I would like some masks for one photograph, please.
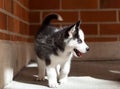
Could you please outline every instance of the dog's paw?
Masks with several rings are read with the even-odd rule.
[[[37,76],[36,81],[45,81],[45,78],[43,77],[38,77]]]
[[[58,87],[58,83],[56,82],[50,82],[49,85],[50,88],[57,88]]]
[[[61,84],[63,84],[67,82],[67,78],[66,77],[59,80],[60,85]]]

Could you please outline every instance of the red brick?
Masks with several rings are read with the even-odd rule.
[[[33,38],[29,38],[28,37],[27,42],[32,43],[33,43],[35,39]]]
[[[43,10],[55,9],[59,9],[59,4],[60,6],[59,1],[60,0],[51,0],[53,1],[49,0],[30,0],[30,9],[34,10],[34,9],[38,10],[36,9]]]
[[[114,11],[81,11],[80,14],[81,18],[83,22],[111,22],[116,21],[116,12]]]
[[[4,38],[4,33],[0,32],[0,39],[3,40]]]
[[[7,11],[12,13],[13,11],[13,0],[4,0],[4,7],[6,11],[7,9]]]
[[[24,33],[22,34],[29,35],[29,25],[28,24],[24,24],[25,30],[24,28]]]
[[[31,36],[36,34],[39,29],[40,26],[38,25],[30,25],[29,35]]]
[[[19,0],[21,4],[28,8],[29,8],[29,0]]]
[[[117,37],[87,37],[86,40],[88,42],[110,42],[117,41]]]
[[[28,30],[29,31],[28,25],[24,23],[20,22],[20,32],[18,32],[25,35],[29,34]]]
[[[101,24],[100,27],[100,34],[104,35],[108,35],[106,34],[111,35],[119,35],[120,33],[120,24]]]
[[[4,0],[0,0],[0,8],[3,8],[4,6]]]
[[[10,35],[8,34],[4,34],[4,40],[10,40]]]
[[[29,12],[22,8],[21,9],[21,16],[20,17],[24,20],[29,22]]]
[[[5,33],[0,32],[0,39],[3,40],[10,40],[10,35]]]
[[[62,8],[65,9],[93,9],[98,8],[98,0],[62,0]]]
[[[97,35],[98,33],[98,31],[97,24],[81,24],[80,27],[84,32],[85,35]],[[67,26],[73,25],[71,24],[62,24],[62,27]],[[57,25],[57,27],[61,27],[61,25]],[[73,24],[74,24],[74,23],[73,22]]]
[[[119,22],[120,20],[120,10],[119,12]]]
[[[29,12],[20,6],[18,3],[14,2],[13,6],[14,4],[14,7],[13,12],[15,16],[17,16],[22,19],[29,22]]]
[[[69,11],[65,12],[61,11],[63,12],[47,12],[43,13],[43,18],[46,18],[44,17],[51,13],[57,13],[61,15],[63,19],[63,22],[71,23],[72,21],[73,23],[78,21],[78,12],[74,11]]]
[[[21,41],[21,37],[20,36],[16,36],[17,40],[17,41]]]
[[[20,36],[14,35],[10,35],[10,40],[13,41],[20,41],[27,42],[28,38],[27,38]]]
[[[21,36],[19,41],[25,42],[26,40],[26,38],[22,37]]]
[[[120,0],[100,0],[100,8],[120,8]]]
[[[19,41],[19,36],[17,36],[15,35],[13,39],[15,40],[13,41]]]
[[[7,26],[9,31],[15,32],[14,31],[14,19],[12,17],[8,16],[8,21],[7,19],[8,23],[7,21],[8,25]]]
[[[7,25],[6,27],[7,21],[7,16],[4,14],[0,12],[0,28],[3,29],[7,29]]]
[[[14,31],[15,33],[19,33],[20,29],[20,21],[16,19],[14,19]]]
[[[21,17],[22,15],[22,9],[19,5],[19,4],[14,1],[13,6],[14,7],[13,12],[15,16]]]
[[[16,39],[15,35],[11,35],[10,38],[11,41],[16,41]]]
[[[25,40],[25,38],[15,35],[11,35],[10,38],[11,41],[21,41]]]
[[[97,28],[97,24],[81,24],[81,26],[80,26],[83,31],[84,31],[85,35],[97,35],[98,33]]]
[[[23,32],[25,28],[24,27],[24,23],[22,22],[20,22],[20,26],[19,33],[22,34],[23,34]]]
[[[31,23],[40,23],[40,12],[30,12],[30,18],[29,18]]]

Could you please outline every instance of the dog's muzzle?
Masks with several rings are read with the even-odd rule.
[[[79,57],[82,57],[82,52],[78,51],[80,50],[74,49],[75,54]],[[87,52],[91,49],[88,48],[90,47],[86,48],[86,52]]]
[[[79,58],[80,56],[81,58],[82,54],[79,50],[75,49],[74,50],[74,51]]]

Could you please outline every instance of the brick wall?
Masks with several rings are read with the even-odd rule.
[[[88,54],[83,55],[83,59],[89,59],[96,60],[100,59],[104,60],[109,59],[120,59],[120,50],[119,52],[120,47],[119,42],[120,44],[120,0],[0,0],[0,89],[4,89],[2,88],[11,81],[12,81],[14,75],[19,72],[21,68],[27,64],[31,58],[34,58],[33,44],[33,37],[42,21],[45,16],[50,13],[57,13],[61,14],[65,21],[61,22],[56,22],[58,21],[52,22],[57,26],[62,26],[72,24],[79,20],[82,20],[82,24],[81,27],[84,31],[86,35],[86,39],[89,43],[91,50]]]
[[[29,35],[29,0],[0,0],[0,39],[4,40],[17,41],[27,42],[31,42],[31,38],[32,39]]]
[[[30,12],[29,5],[29,0],[0,0],[0,89],[4,89],[2,88],[13,80],[14,75],[16,75],[21,69],[22,68],[29,63],[30,59],[32,59],[34,56],[32,42],[33,37],[29,35],[29,10]]]
[[[64,25],[68,25],[73,23],[80,19],[81,21],[82,19],[82,23],[81,27],[84,31],[86,35],[86,40],[89,42],[119,42],[120,40],[120,4],[120,0],[51,0],[53,1],[47,0],[30,0],[30,11],[31,9],[30,16],[30,24],[31,22],[30,29],[30,35],[34,35],[36,32],[36,30],[40,24],[44,17],[45,16],[49,13],[59,13],[63,16],[64,20],[62,23],[56,22],[55,24],[59,26]]]

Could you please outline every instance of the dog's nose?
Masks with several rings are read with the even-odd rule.
[[[89,51],[91,49],[87,48],[86,47],[86,51]]]

